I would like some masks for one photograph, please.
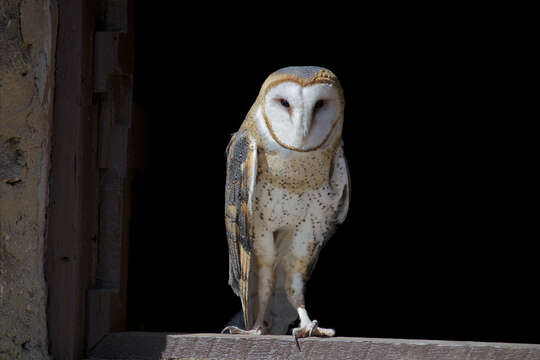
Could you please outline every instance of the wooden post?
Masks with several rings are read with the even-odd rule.
[[[98,201],[97,142],[96,109],[92,102],[92,48],[94,19],[91,2],[83,0],[58,0],[59,22],[56,55],[56,68],[52,158],[46,258],[46,278],[48,286],[48,302],[47,311],[50,351],[56,360],[78,359],[83,355],[86,333],[86,291],[94,279],[91,273],[92,251],[97,240],[98,226]]]
[[[98,170],[100,175],[99,195],[100,201],[98,247],[95,271],[95,282],[93,288],[88,290],[88,326],[87,349],[91,348],[104,336],[110,332],[124,330],[126,324],[128,231],[129,211],[129,196],[126,202],[126,191],[129,187],[128,166],[128,146],[131,126],[133,81],[132,80],[134,47],[133,27],[129,22],[128,0],[107,0],[101,10],[103,17],[94,36],[94,97],[99,108]]]
[[[49,294],[48,305],[48,319],[50,351],[56,360],[80,359],[87,350],[109,332],[123,330],[125,325],[127,274],[126,268],[127,252],[126,216],[124,187],[126,174],[128,139],[131,117],[133,54],[133,32],[128,22],[128,0],[109,0],[102,2],[82,0],[58,0],[59,18],[57,49],[56,89],[54,111],[50,203],[48,218],[46,273]]]

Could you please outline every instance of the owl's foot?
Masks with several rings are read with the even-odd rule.
[[[314,320],[298,328],[293,329],[292,333],[295,339],[309,337],[331,337],[335,336],[335,329],[330,329],[322,328],[318,327],[318,323],[317,320]]]
[[[295,341],[299,351],[301,351],[300,345],[298,341],[299,338],[312,337],[312,336],[317,337],[331,337],[335,336],[335,329],[330,329],[322,328],[318,327],[318,323],[317,320],[313,320],[306,323],[298,328],[294,328],[292,332]]]
[[[262,335],[263,331],[262,327],[255,327],[254,329],[250,330],[244,330],[239,328],[235,326],[228,326],[223,329],[221,333],[224,334],[228,332],[230,334],[252,335]]]

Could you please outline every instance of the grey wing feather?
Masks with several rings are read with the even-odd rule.
[[[255,182],[256,170],[256,147],[251,144],[246,130],[240,130],[232,138],[227,149],[227,170],[225,194],[225,219],[227,238],[229,250],[229,283],[235,293],[241,298],[245,323],[248,324],[247,299],[253,237],[253,227],[251,205],[252,195]]]

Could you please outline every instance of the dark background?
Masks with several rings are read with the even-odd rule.
[[[512,108],[499,93],[506,74],[500,69],[490,29],[466,27],[462,23],[436,17],[407,19],[396,10],[390,19],[385,11],[374,18],[370,12],[357,11],[358,17],[346,17],[348,10],[328,9],[283,16],[279,9],[269,9],[268,19],[256,14],[238,19],[217,16],[217,20],[198,13],[139,2],[136,7],[135,106],[134,130],[140,137],[133,150],[145,157],[135,169],[129,264],[128,322],[131,330],[190,332],[219,332],[241,304],[228,285],[228,257],[223,216],[226,144],[242,122],[267,75],[287,65],[319,65],[331,69],[341,80],[346,100],[344,142],[352,180],[352,199],[348,218],[322,252],[306,291],[307,310],[322,326],[335,328],[339,336],[445,339],[539,343],[537,279],[538,269],[537,252],[533,250],[533,218],[523,160],[521,130],[510,114]]]

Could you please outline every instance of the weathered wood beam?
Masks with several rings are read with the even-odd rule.
[[[88,355],[89,359],[135,359],[146,360],[169,359],[210,359],[245,360],[249,359],[266,360],[285,359],[289,360],[304,359],[337,359],[392,360],[403,359],[414,360],[457,359],[462,360],[485,359],[496,360],[500,359],[525,360],[540,359],[540,344],[493,343],[452,341],[338,337],[334,338],[311,338],[299,340],[300,352],[291,336],[252,336],[209,334],[182,334],[176,335],[156,333],[126,332],[109,334]]]
[[[99,180],[96,161],[97,157],[97,110],[92,102],[92,72],[91,61],[94,20],[94,3],[87,0],[58,0],[58,33],[56,55],[55,93],[50,195],[48,214],[48,223],[46,261],[46,278],[48,285],[47,315],[49,336],[49,351],[56,360],[78,359],[83,355],[86,332],[86,290],[92,286],[92,250],[96,243],[98,230]]]

